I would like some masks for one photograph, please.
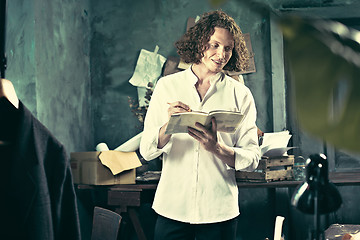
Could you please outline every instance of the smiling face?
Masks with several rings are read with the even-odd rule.
[[[228,30],[223,28],[215,27],[214,30],[214,34],[210,38],[209,42],[208,42],[205,50],[204,50],[200,65],[208,71],[213,73],[217,73],[221,71],[231,58],[234,46],[234,42],[233,38],[231,34]]]

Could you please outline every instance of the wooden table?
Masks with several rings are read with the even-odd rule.
[[[152,202],[155,191],[157,187],[157,183],[151,183],[147,184],[126,184],[107,186],[102,186],[88,185],[82,184],[76,185],[77,192],[91,191],[95,195],[106,195],[104,197],[107,207],[114,208],[117,213],[121,214],[127,213],[133,226],[138,239],[141,240],[145,240],[147,239],[138,217],[137,210],[143,203],[148,202]]]
[[[333,173],[329,173],[329,180],[338,186],[349,186],[360,185],[360,172],[331,172]],[[265,188],[282,188],[295,187],[302,183],[302,181],[275,181],[273,182],[238,182],[238,186],[241,188],[260,188],[258,187]]]
[[[157,187],[157,183],[139,183],[137,184],[130,184],[106,186],[80,185],[76,185],[76,190],[81,190],[102,191],[106,192],[107,205],[116,209],[119,214],[127,212],[133,225],[137,236],[139,240],[147,240],[136,212],[137,209],[142,203],[152,201],[153,196]],[[296,187],[303,182],[299,181],[275,181],[273,182],[238,182],[238,187],[241,188],[272,188],[271,189]],[[341,173],[336,172],[328,174],[331,182],[338,186],[355,185],[360,185],[360,172],[343,172]]]

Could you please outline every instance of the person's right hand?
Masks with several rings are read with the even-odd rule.
[[[190,107],[182,102],[180,101],[169,103],[168,101],[169,106],[168,111],[168,117],[170,120],[171,115],[175,113],[187,112],[191,111]],[[159,133],[158,146],[159,149],[163,148],[166,144],[170,140],[171,134],[165,134],[166,129],[168,124],[168,122],[166,122],[160,129]]]
[[[170,120],[171,115],[175,113],[188,112],[192,111],[191,110],[191,108],[187,105],[180,101],[176,101],[176,102],[169,103],[168,114]]]

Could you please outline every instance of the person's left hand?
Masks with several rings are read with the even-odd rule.
[[[208,151],[213,152],[215,151],[218,139],[217,138],[217,124],[215,118],[212,118],[212,122],[211,127],[212,128],[208,129],[200,123],[196,123],[196,125],[195,126],[199,128],[199,130],[189,127],[188,130],[188,134],[198,141],[199,141],[202,146]]]

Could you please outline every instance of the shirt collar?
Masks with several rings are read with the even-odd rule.
[[[192,70],[192,64],[190,67],[185,70],[188,78],[190,83],[192,83],[194,86],[197,83],[198,79],[198,78],[194,73]],[[221,72],[219,72],[210,79],[210,84],[212,85],[219,81],[222,81],[224,79],[225,73]]]

